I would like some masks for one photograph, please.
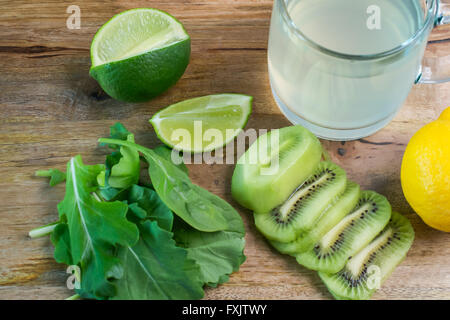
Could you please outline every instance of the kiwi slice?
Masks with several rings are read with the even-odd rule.
[[[279,252],[287,254],[293,255],[310,250],[314,247],[314,244],[318,241],[353,209],[357,205],[360,195],[360,189],[359,185],[351,181],[347,181],[346,189],[342,195],[324,211],[315,225],[309,232],[302,234],[293,242],[286,243],[275,241],[270,241],[271,243]]]
[[[405,258],[408,251],[412,244],[414,237],[414,231],[408,219],[396,212],[393,212],[390,222],[378,236],[368,245],[351,258],[346,264],[344,268],[335,274],[330,274],[319,272],[319,276],[336,299],[369,299],[376,290],[392,272],[399,263]]]
[[[328,273],[336,273],[344,267],[348,259],[370,243],[385,226],[389,221],[391,214],[391,206],[385,197],[373,191],[363,191],[355,208],[317,242],[311,250],[297,255],[297,262],[311,269]]]
[[[287,199],[291,193],[311,175],[320,161],[322,153],[322,147],[319,140],[310,132],[301,126],[292,126],[274,130],[259,137],[239,159],[234,170],[231,189],[233,198],[243,206],[258,213],[266,213]]]
[[[282,242],[289,242],[293,241],[301,234],[307,232],[312,228],[322,212],[344,192],[347,180],[345,171],[334,163],[324,161],[319,163],[312,176],[296,189],[286,201],[266,213],[255,213],[254,217],[257,228],[270,240]]]

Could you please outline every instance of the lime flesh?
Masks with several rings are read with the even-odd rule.
[[[91,44],[91,56],[92,66],[90,72],[91,76],[95,78],[106,92],[115,99],[131,102],[137,102],[146,101],[158,95],[177,82],[184,72],[189,62],[190,54],[190,38],[181,23],[167,13],[155,9],[141,8],[126,11],[115,16],[99,29]]]
[[[166,108],[155,114],[150,120],[159,138],[168,146],[179,150],[196,153],[212,151],[223,146],[235,138],[245,126],[251,113],[252,97],[246,95],[234,94],[217,94],[196,98],[177,103]]]

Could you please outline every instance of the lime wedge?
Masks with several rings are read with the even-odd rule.
[[[115,16],[99,29],[94,38],[91,45],[91,58],[92,66],[90,70],[91,76],[97,80],[105,92],[116,99],[129,102],[137,102],[146,101],[158,95],[177,82],[184,72],[189,62],[190,52],[190,38],[182,24],[170,15],[157,9],[141,8],[125,11]]]
[[[150,120],[157,134],[161,141],[170,147],[180,150],[195,153],[212,151],[225,145],[232,140],[240,133],[247,123],[251,111],[253,98],[251,96],[236,94],[219,94],[195,98],[174,104],[156,113]]]

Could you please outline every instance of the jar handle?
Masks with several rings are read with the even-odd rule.
[[[423,60],[421,73],[415,83],[423,83],[427,84],[442,83],[450,81],[450,51],[449,54],[443,57],[425,57]],[[434,26],[437,27],[444,25],[450,24],[450,0],[437,0],[437,7],[438,5],[437,14],[435,20]],[[450,42],[450,34],[448,37],[442,40],[429,41],[428,44],[431,45],[437,45],[443,42]]]

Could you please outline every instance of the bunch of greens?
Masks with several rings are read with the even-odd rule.
[[[106,159],[105,164],[85,165],[79,155],[69,161],[65,174],[58,170],[38,171],[36,175],[49,177],[51,186],[66,181],[66,196],[58,205],[59,221],[33,230],[29,233],[32,238],[51,234],[51,240],[55,247],[54,256],[57,262],[80,267],[80,287],[76,292],[80,297],[95,299],[197,299],[204,296],[204,284],[214,287],[227,281],[230,274],[238,269],[244,261],[244,227],[241,217],[227,202],[191,182],[184,164],[175,165],[172,161],[172,151],[165,146],[149,149],[134,143],[134,137],[122,124],[118,123],[111,127],[110,138],[101,138],[100,142],[114,150]],[[151,185],[140,183],[140,163],[142,159],[147,162]]]

